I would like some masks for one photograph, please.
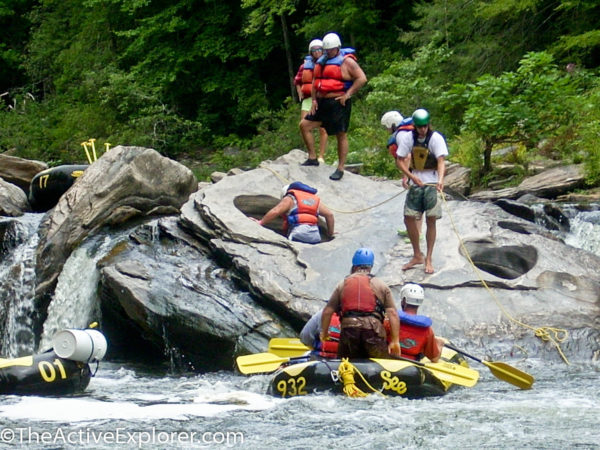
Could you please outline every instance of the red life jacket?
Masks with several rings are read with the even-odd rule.
[[[303,98],[307,98],[311,96],[311,92],[313,79],[313,74],[315,66],[314,58],[309,55],[304,58],[302,76],[301,80],[302,84],[301,87],[301,91],[303,95]]]
[[[341,294],[341,317],[352,316],[367,316],[378,312],[378,301],[370,285],[371,275],[363,273],[356,273],[346,277]]]
[[[387,146],[389,152],[392,157],[396,158],[397,154],[396,153],[398,146],[396,140],[397,134],[401,131],[410,131],[414,130],[414,126],[410,123],[411,124],[401,125],[393,132],[388,141]]]
[[[307,224],[314,225],[318,224],[318,212],[320,200],[319,197],[314,194],[298,189],[288,189],[287,194],[292,194],[296,201],[296,207],[292,209],[284,220],[283,230],[286,234],[299,224]]]
[[[341,66],[345,58],[350,58],[357,60],[354,49],[348,48],[344,48],[333,58],[327,59],[327,55],[324,55],[318,60],[314,70],[315,83],[316,91],[323,94],[334,93],[340,93],[340,95],[347,91],[353,83],[351,80],[344,80],[342,75]]]
[[[340,319],[337,313],[333,313],[328,330],[330,339],[321,343],[321,350],[318,355],[329,358],[335,358],[337,357],[341,327]]]
[[[424,349],[427,342],[430,327],[432,322],[430,318],[426,316],[407,314],[403,311],[399,311],[400,326],[400,343],[402,356],[415,360],[421,359],[424,355]]]

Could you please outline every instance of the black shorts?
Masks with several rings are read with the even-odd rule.
[[[347,99],[344,106],[333,98],[317,98],[318,108],[315,114],[308,114],[305,118],[306,120],[322,122],[322,127],[326,130],[328,135],[335,135],[341,132],[348,132],[351,112],[351,99]]]

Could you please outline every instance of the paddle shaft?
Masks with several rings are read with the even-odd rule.
[[[488,367],[495,377],[514,385],[522,389],[530,389],[535,381],[534,377],[529,374],[502,362],[494,362],[484,361],[461,350],[448,343],[443,344],[449,348]]]
[[[443,345],[459,353],[476,361],[483,364],[483,361],[480,359],[474,356],[469,354],[466,352],[455,347],[452,344],[446,343]]]

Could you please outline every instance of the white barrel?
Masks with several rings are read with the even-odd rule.
[[[83,362],[99,361],[104,357],[107,347],[106,339],[102,333],[93,329],[68,329],[57,332],[53,337],[52,340],[54,350],[57,355],[62,358]]]

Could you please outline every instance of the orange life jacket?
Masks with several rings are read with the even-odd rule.
[[[304,98],[307,98],[311,96],[311,92],[313,79],[313,74],[315,66],[314,58],[310,55],[307,55],[304,60],[302,74],[301,83],[302,81],[301,90]]]
[[[287,235],[296,226],[300,224],[307,224],[314,225],[318,224],[318,212],[320,200],[319,197],[314,194],[298,189],[289,189],[286,195],[289,194],[293,195],[296,201],[296,207],[292,209],[284,219],[284,231]]]
[[[344,80],[342,75],[341,66],[346,58],[351,58],[357,60],[354,49],[348,48],[344,48],[333,58],[328,59],[326,54],[319,58],[314,70],[315,85],[317,92],[324,94],[333,93],[338,93],[342,94],[349,89],[353,82],[352,80]]]
[[[341,294],[341,317],[364,316],[375,315],[380,319],[383,315],[381,313],[379,303],[371,287],[370,283],[371,275],[359,272],[346,277]]]

